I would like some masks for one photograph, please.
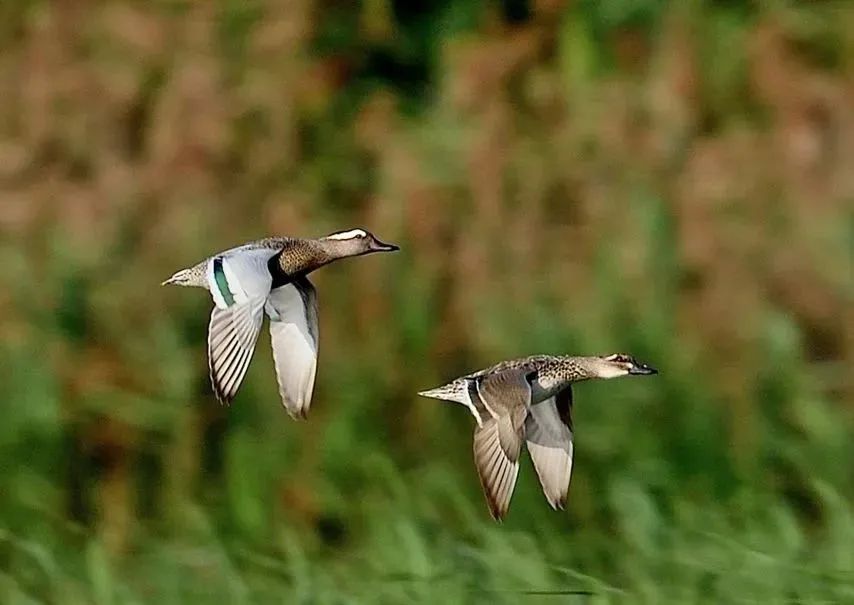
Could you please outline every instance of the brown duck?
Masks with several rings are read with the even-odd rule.
[[[540,355],[507,361],[456,379],[442,386],[418,393],[423,396],[462,403],[467,406],[477,422],[474,434],[474,461],[492,516],[499,521],[506,515],[517,478],[522,445],[526,444],[546,498],[553,509],[562,509],[565,505],[571,474],[573,456],[572,383],[590,379],[606,379],[624,376],[657,374],[657,370],[623,353],[604,356],[577,357]]]

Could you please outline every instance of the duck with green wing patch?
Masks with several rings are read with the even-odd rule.
[[[307,275],[322,266],[343,258],[397,250],[398,246],[384,243],[363,229],[351,229],[315,239],[272,237],[252,242],[214,255],[191,267],[177,272],[163,283],[209,289],[214,302],[208,330],[208,359],[211,384],[219,401],[227,405],[235,396],[248,368],[265,314],[269,317],[274,361],[282,403],[292,417],[304,418],[309,410],[315,379],[318,348],[317,294]]]

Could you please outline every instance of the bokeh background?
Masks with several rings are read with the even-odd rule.
[[[423,1],[369,0],[63,1],[20,0],[0,3],[0,599],[4,603],[631,603],[854,603],[854,381],[852,377],[854,270],[854,16],[850,2],[589,0]],[[403,250],[342,262],[315,273],[320,298],[321,360],[310,420],[292,422],[279,404],[266,329],[241,392],[230,409],[217,405],[206,378],[205,333],[211,301],[204,291],[159,287],[160,280],[218,250],[269,234],[316,236],[360,225]],[[413,393],[502,359],[536,353],[602,354],[627,351],[662,370],[657,378],[581,384],[576,390],[576,456],[568,509],[551,512],[526,459],[508,518],[501,526],[490,521],[471,460],[472,420],[463,407],[419,398]]]

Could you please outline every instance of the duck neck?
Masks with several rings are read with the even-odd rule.
[[[563,356],[558,358],[556,362],[549,373],[555,382],[561,385],[562,387],[572,383],[583,381],[597,377],[589,358],[585,357],[569,356]]]
[[[575,381],[580,381],[597,378],[598,376],[595,367],[595,362],[597,358],[593,357],[575,356],[577,357],[569,357],[569,362],[575,375]]]
[[[277,261],[278,268],[285,276],[305,275],[336,260],[350,255],[345,248],[346,242],[325,239],[321,240],[294,239],[287,242],[278,256]]]
[[[585,357],[567,357],[565,363],[571,367],[571,372],[576,376],[575,381],[579,381],[589,379],[610,379],[627,375],[627,371],[620,367],[598,356],[589,356]]]

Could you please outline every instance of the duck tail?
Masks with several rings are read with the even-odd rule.
[[[175,273],[169,278],[161,283],[161,285],[175,285],[193,287],[207,287],[204,271],[200,270],[197,266],[195,267],[180,270]]]
[[[431,389],[418,392],[418,395],[429,398],[457,402],[465,402],[463,397],[465,386],[457,381],[456,381]]]
[[[441,395],[443,388],[438,388],[421,391],[417,393],[420,396],[428,398],[440,399],[444,398]]]

